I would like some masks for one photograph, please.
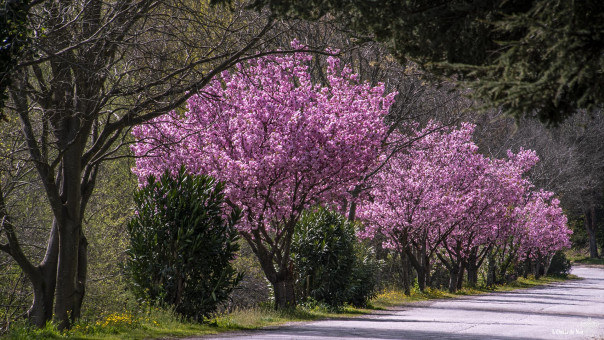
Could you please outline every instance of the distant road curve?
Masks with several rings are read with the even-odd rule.
[[[280,340],[285,339],[309,340],[314,339],[360,340],[371,339],[479,339],[507,340],[528,339],[604,339],[604,268],[592,266],[575,266],[571,272],[584,280],[569,281],[540,287],[509,292],[502,292],[459,298],[415,303],[362,317],[301,323],[264,330],[249,332],[226,333],[196,339]]]

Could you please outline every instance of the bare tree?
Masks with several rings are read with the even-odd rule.
[[[14,260],[25,274],[33,287],[33,302],[27,313],[32,324],[42,326],[54,316],[60,328],[68,327],[79,317],[87,279],[87,241],[82,228],[82,220],[96,183],[101,162],[116,157],[118,151],[127,141],[126,133],[130,128],[183,105],[190,96],[203,89],[213,76],[258,52],[272,36],[273,21],[264,14],[244,11],[244,3],[233,4],[230,9],[209,6],[208,1],[150,0],[115,1],[85,0],[48,0],[34,2],[28,18],[28,24],[33,33],[32,50],[37,52],[26,55],[17,66],[9,89],[10,99],[7,103],[7,114],[19,117],[21,141],[25,142],[21,157],[34,169],[52,216],[52,222],[44,232],[48,235],[42,258],[39,262],[24,250],[23,223],[14,217],[5,195],[13,184],[10,176],[3,176],[0,188],[0,232],[3,236],[0,248]]]
[[[596,210],[601,207],[604,190],[604,117],[600,112],[583,112],[577,113],[557,127],[546,127],[535,119],[525,118],[517,122],[496,112],[474,117],[479,127],[476,136],[481,152],[494,157],[503,158],[507,149],[517,150],[521,147],[535,150],[540,158],[539,162],[530,173],[531,180],[537,187],[555,192],[560,199],[564,208],[577,216],[583,216],[585,226],[589,239],[590,257],[598,257],[596,238],[597,220]]]
[[[604,196],[604,115],[600,112],[593,113],[581,112],[572,117],[553,132],[554,140],[561,144],[567,145],[573,152],[573,156],[563,160],[557,170],[564,169],[564,162],[574,166],[570,170],[566,181],[560,181],[556,183],[562,194],[562,202],[567,204],[568,208],[573,210],[580,215],[582,212],[584,219],[584,224],[589,240],[589,247],[590,257],[595,258],[599,257],[596,236],[598,224],[596,210],[601,208]],[[561,152],[555,149],[551,151],[555,153]]]

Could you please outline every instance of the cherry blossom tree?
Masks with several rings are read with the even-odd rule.
[[[442,252],[436,253],[452,274],[448,290],[453,291],[461,288],[464,271],[468,271],[468,281],[470,285],[476,285],[478,270],[493,246],[499,239],[504,238],[512,233],[514,223],[513,212],[514,208],[522,204],[523,198],[533,185],[525,177],[526,173],[538,162],[538,158],[533,150],[520,150],[517,154],[507,151],[508,159],[490,159],[482,156],[485,165],[471,183],[472,187],[471,202],[457,219],[461,221],[456,228],[443,242]]]
[[[486,166],[484,157],[477,153],[477,148],[471,141],[474,125],[464,124],[458,129],[444,127],[435,122],[430,122],[424,129],[416,131],[410,138],[416,140],[408,149],[398,153],[389,162],[373,179],[373,188],[369,194],[373,199],[360,208],[359,216],[367,222],[365,230],[361,233],[360,237],[373,237],[378,233],[386,234],[387,240],[385,246],[396,249],[417,270],[419,287],[423,290],[429,278],[429,261],[445,239],[463,222],[462,216],[473,204],[476,193],[474,189],[475,179]],[[406,292],[409,286],[404,283]]]
[[[327,57],[327,85],[312,84],[307,64],[313,59],[307,52],[284,55],[273,55],[238,64],[235,71],[224,72],[200,93],[193,96],[188,102],[188,110],[182,115],[174,111],[132,130],[139,142],[132,148],[138,159],[134,171],[142,182],[149,174],[157,174],[167,168],[176,171],[183,163],[193,173],[205,173],[225,182],[225,194],[231,204],[242,208],[244,215],[239,230],[253,250],[274,290],[276,308],[295,305],[293,268],[290,258],[290,251],[293,229],[304,209],[316,204],[330,204],[344,200],[349,190],[376,161],[387,129],[382,120],[393,102],[395,93],[385,94],[383,84],[360,83],[348,65],[341,68],[339,58]],[[293,46],[296,50],[305,48],[294,41]]]
[[[554,254],[558,251],[570,247],[570,235],[573,233],[567,225],[567,219],[560,205],[560,201],[554,197],[554,193],[548,191],[541,190],[530,193],[525,199],[526,203],[516,209],[517,218],[517,222],[515,226],[514,240],[517,245],[517,258],[521,260],[531,260],[535,265],[534,272],[537,277],[540,273],[539,266],[543,265],[547,268]]]
[[[419,288],[423,290],[429,278],[430,260],[435,254],[450,272],[449,290],[454,291],[461,287],[464,271],[467,270],[469,284],[476,284],[478,269],[494,246],[506,245],[508,240],[523,240],[522,246],[517,242],[513,250],[518,257],[527,252],[552,255],[556,251],[568,245],[568,227],[556,200],[548,201],[549,196],[531,191],[533,186],[525,174],[539,161],[534,151],[521,149],[517,154],[508,151],[507,159],[491,159],[480,154],[477,147],[472,141],[474,126],[470,124],[463,124],[458,128],[442,128],[439,132],[426,134],[425,130],[436,130],[439,124],[431,121],[425,129],[414,132],[409,138],[417,140],[406,150],[397,154],[372,178],[371,200],[363,204],[358,215],[367,222],[361,236],[372,238],[379,234],[386,235],[385,247],[395,248],[417,271]],[[403,283],[407,294],[409,284]]]

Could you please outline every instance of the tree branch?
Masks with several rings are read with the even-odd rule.
[[[22,250],[13,226],[8,215],[4,199],[4,195],[0,184],[0,231],[4,231],[8,240],[8,244],[0,245],[0,250],[4,251],[14,259],[22,270],[31,278],[35,277],[38,274],[34,265],[26,257]]]

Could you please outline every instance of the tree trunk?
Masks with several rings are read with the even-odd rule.
[[[296,306],[295,291],[295,283],[293,269],[291,266],[287,268],[281,268],[280,272],[277,274],[276,281],[272,283],[274,291],[275,303],[275,308],[276,310],[292,308]]]
[[[552,254],[545,257],[544,268],[543,267],[544,274],[542,275],[547,276],[548,274],[551,263],[552,260],[555,254]]]
[[[87,251],[88,243],[86,238],[82,234],[79,242],[78,263],[75,291],[75,299],[74,304],[73,315],[74,319],[80,318],[81,314],[81,308],[85,294],[86,289],[87,267],[88,261],[87,255]]]
[[[27,313],[28,318],[31,324],[36,327],[40,328],[44,326],[47,320],[47,315],[46,302],[48,298],[46,294],[45,283],[40,275],[40,280],[32,280],[33,292],[33,301]],[[52,307],[51,309],[51,318],[52,316]]]
[[[59,330],[70,328],[74,321],[79,315],[82,299],[78,297],[78,282],[86,282],[81,276],[86,274],[86,254],[80,254],[80,251],[86,251],[85,239],[83,235],[81,210],[85,204],[82,193],[82,155],[84,144],[78,137],[78,133],[82,128],[80,119],[75,117],[63,119],[64,124],[59,132],[61,149],[65,150],[60,169],[60,199],[65,202],[60,210],[55,212],[59,234],[59,248],[55,302],[55,318]],[[80,241],[84,242],[81,248]],[[70,144],[71,139],[75,142]]]
[[[401,274],[402,284],[404,292],[405,295],[410,296],[411,294],[411,283],[409,269],[409,259],[407,254],[403,251],[404,252],[400,252],[401,265],[402,267]]]
[[[502,254],[502,259],[499,270],[499,280],[494,281],[497,282],[509,281],[507,273],[508,269],[514,260],[517,264],[517,266],[521,266],[516,256],[516,253],[513,246],[510,246],[509,252],[507,257],[506,254],[507,245],[502,249],[501,256]],[[519,271],[516,271],[512,278],[514,281],[516,278],[516,274]],[[527,258],[525,261],[529,260]],[[524,274],[526,275],[526,271]]]
[[[37,327],[43,327],[52,317],[52,310],[54,295],[57,263],[58,243],[59,238],[57,224],[53,223],[50,234],[47,248],[45,256],[40,265],[34,266],[27,258],[22,249],[13,226],[5,204],[1,183],[0,184],[0,230],[5,234],[8,244],[0,244],[0,249],[12,257],[23,271],[32,285],[34,295],[32,303],[26,314],[31,323]]]
[[[449,292],[455,292],[457,288],[458,274],[459,276],[460,263],[456,260],[454,258],[450,252],[448,261],[443,254],[437,251],[435,254],[441,262],[447,269],[449,272],[449,284],[448,288]]]
[[[430,287],[432,278],[431,277],[431,257],[427,250],[426,250],[424,254],[424,269],[425,285],[426,287]]]
[[[463,281],[463,275],[465,268],[463,261],[459,261],[455,262],[452,262],[449,271],[450,276],[449,281],[449,292],[454,293],[461,288]]]
[[[416,269],[418,277],[418,284],[420,291],[424,291],[429,280],[429,259],[427,253],[426,241],[425,240],[422,242],[422,246],[418,255],[420,259],[420,265]]]
[[[488,287],[492,286],[497,282],[496,273],[497,268],[496,267],[495,252],[492,250],[489,251],[488,260],[487,279],[486,283]]]
[[[466,263],[465,261],[461,261],[460,263],[460,267],[458,272],[457,283],[457,288],[458,290],[462,289],[463,285],[464,274],[466,267]]]
[[[421,292],[423,292],[425,291],[426,283],[426,272],[425,268],[421,267],[416,269],[418,280],[418,286]]]
[[[270,251],[264,243],[259,229],[253,229],[251,233],[247,232],[241,232],[241,234],[248,243],[256,256],[267,279],[271,283],[273,290],[275,302],[275,309],[290,308],[296,306],[295,291],[295,283],[293,265],[289,257],[289,247],[281,254],[275,255],[279,249],[273,249]],[[277,262],[276,258],[282,260]]]
[[[58,232],[56,223],[53,223],[49,239],[45,256],[42,262],[37,268],[40,274],[35,279],[30,278],[33,287],[34,295],[32,304],[27,313],[29,321],[35,326],[39,328],[44,327],[46,323],[52,319],[56,281],[57,262],[58,252]]]
[[[477,286],[478,276],[478,267],[475,262],[468,262],[467,266],[468,284],[471,287],[475,287]]]
[[[356,215],[357,206],[356,199],[361,192],[362,188],[362,186],[360,185],[356,185],[354,189],[350,192],[351,196],[352,200],[351,199],[348,215],[348,221],[353,222],[355,221]]]
[[[535,279],[539,279],[541,276],[541,263],[540,259],[536,259],[538,260],[533,261],[533,274]]]
[[[465,265],[468,277],[468,285],[471,287],[476,287],[478,278],[479,261],[478,254],[478,248],[474,247],[470,252],[468,258],[465,262]]]
[[[349,209],[348,219],[350,222],[354,222],[354,220],[356,217],[356,212],[357,204],[354,200],[350,205],[350,211]]]
[[[57,276],[56,298],[54,319],[56,320],[58,329],[60,330],[68,328],[72,325],[75,317],[74,312],[76,290],[75,292],[77,270],[78,266],[78,256],[80,233],[80,226],[76,225],[72,220],[62,226],[63,230],[60,234],[59,243],[59,256]]]
[[[425,281],[425,287],[430,287],[431,285],[431,278],[432,280],[430,273],[431,269],[431,265],[428,258],[426,260],[426,264],[424,273]]]
[[[429,283],[429,257],[427,254],[427,250],[425,238],[421,242],[421,246],[414,244],[414,251],[412,251],[411,247],[407,247],[405,251],[408,259],[409,265],[413,267],[413,268],[417,274],[418,288],[423,292]]]
[[[449,286],[448,288],[449,292],[453,293],[457,291],[458,284],[460,273],[461,263],[452,263],[452,265],[449,271],[450,273],[450,277]]]
[[[42,267],[37,267],[39,274],[32,279],[30,278],[33,288],[33,302],[27,312],[27,316],[32,325],[39,328],[44,327],[46,323],[52,319],[53,306],[55,285],[56,269],[50,268],[52,270]]]
[[[585,217],[585,226],[589,239],[589,249],[591,258],[597,258],[599,257],[597,245],[596,234],[597,225],[596,222],[595,206],[591,206],[591,208],[585,209],[584,213]]]
[[[44,327],[46,323],[52,319],[55,285],[56,269],[53,271],[40,268],[40,274],[39,280],[32,281],[34,297],[31,305],[27,313],[29,321],[36,327],[40,328]]]
[[[527,253],[527,258],[525,259],[524,264],[523,277],[526,279],[528,276],[531,270],[532,261],[530,257],[528,255],[531,255]]]

